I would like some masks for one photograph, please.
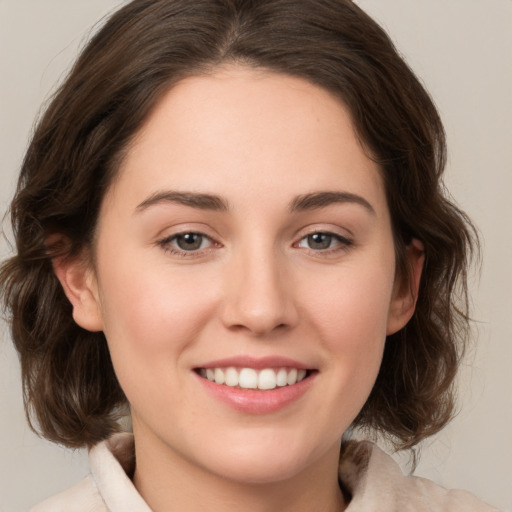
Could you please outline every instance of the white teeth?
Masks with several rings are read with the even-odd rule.
[[[253,369],[249,368],[244,368],[240,371],[239,378],[239,387],[246,389],[256,389],[258,386],[258,376],[257,372]]]
[[[298,371],[295,369],[293,369],[288,372],[287,381],[288,385],[292,385],[296,383],[297,381],[297,377]]]
[[[225,380],[225,378],[223,370],[219,368],[215,368],[214,373],[214,377],[216,384],[224,384]]]
[[[273,389],[277,386],[276,379],[276,374],[274,370],[270,369],[265,369],[260,372],[258,379],[258,389],[267,390]]]
[[[276,382],[277,386],[281,387],[287,385],[287,371],[283,368],[278,371],[276,378]]]
[[[303,380],[307,374],[306,370],[293,368],[289,369],[285,368],[281,368],[277,370],[271,368],[263,369],[258,371],[252,368],[242,368],[238,370],[232,366],[227,368],[216,368],[200,369],[199,374],[203,377],[217,384],[224,385],[231,387],[238,387],[244,389],[251,389],[270,390],[288,385],[293,385]]]
[[[235,368],[228,368],[225,373],[225,383],[227,386],[234,387],[238,386],[239,382],[239,377],[238,373]]]

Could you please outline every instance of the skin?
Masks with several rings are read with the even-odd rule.
[[[134,483],[153,510],[216,511],[340,511],[346,506],[336,480],[340,438],[361,409],[372,389],[381,361],[386,335],[401,329],[413,314],[422,261],[421,244],[413,242],[406,253],[414,275],[410,284],[395,276],[395,256],[389,211],[379,169],[360,147],[347,108],[325,90],[297,78],[241,67],[224,67],[209,75],[189,78],[176,85],[163,97],[132,144],[115,181],[103,201],[94,250],[94,263],[85,267],[76,261],[57,261],[54,267],[74,308],[74,318],[83,328],[105,331],[118,379],[131,405],[137,461]],[[272,413],[254,414],[238,411],[208,394],[194,369],[210,361],[238,355],[291,357],[315,370],[315,378],[305,393],[289,405]],[[171,191],[217,195],[227,208],[222,210],[198,208],[168,200],[148,202],[156,194]],[[291,211],[289,206],[299,197],[316,192],[341,192],[362,198]],[[204,233],[200,250],[180,251],[176,233]],[[311,244],[311,233],[333,233],[328,249]]]

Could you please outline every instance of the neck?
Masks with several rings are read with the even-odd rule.
[[[346,506],[337,478],[338,450],[337,445],[324,457],[303,471],[279,482],[251,483],[229,479],[214,473],[186,459],[168,447],[158,446],[147,439],[136,436],[136,456],[137,464],[134,476],[134,484],[139,492],[154,512],[164,512],[170,510],[180,510],[186,512],[240,512],[311,512],[343,512]]]

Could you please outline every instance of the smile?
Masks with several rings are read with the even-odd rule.
[[[200,368],[198,372],[200,376],[214,383],[234,388],[252,390],[272,390],[276,388],[295,385],[305,379],[308,375],[308,371],[304,369],[292,368],[270,368],[256,369],[248,367],[239,368],[233,367],[217,367],[213,368]]]

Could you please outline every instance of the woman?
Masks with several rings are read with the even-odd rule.
[[[350,1],[138,1],[121,9],[91,41],[40,122],[26,156],[12,210],[18,254],[1,268],[5,301],[12,314],[13,338],[21,358],[28,409],[45,437],[72,447],[90,445],[93,477],[34,510],[184,510],[244,508],[262,510],[422,510],[492,510],[466,493],[446,491],[425,481],[403,478],[386,455],[371,445],[343,442],[339,440],[357,427],[378,433],[407,449],[444,427],[453,414],[452,383],[463,347],[467,315],[453,304],[457,283],[464,289],[472,229],[465,216],[443,197],[440,184],[445,152],[442,124],[428,96],[380,28]],[[119,429],[117,419],[128,402],[135,434],[110,437]]]

